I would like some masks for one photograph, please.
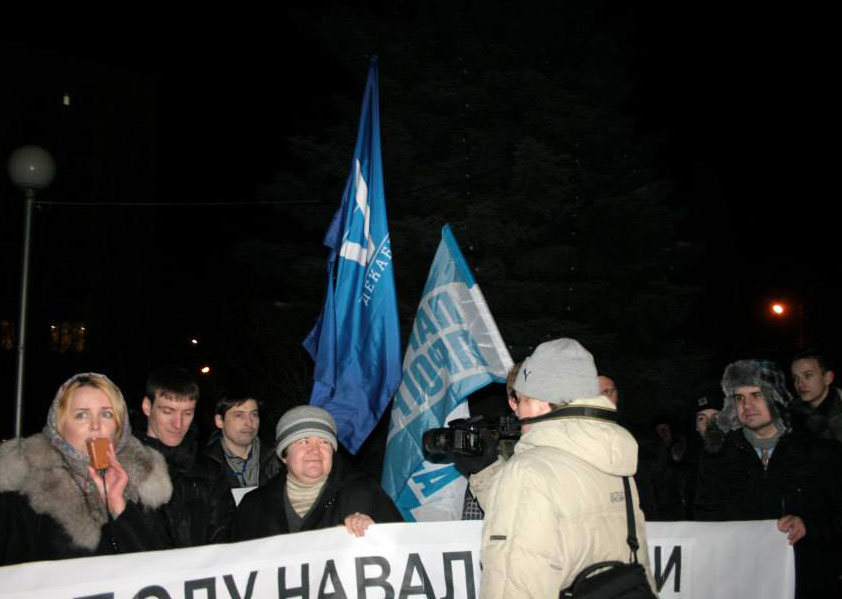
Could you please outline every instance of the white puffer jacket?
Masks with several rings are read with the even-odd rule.
[[[619,425],[602,420],[583,418],[561,418],[533,424],[516,445],[515,454],[492,479],[486,501],[482,505],[486,513],[483,529],[481,557],[482,566],[481,599],[557,598],[560,590],[568,586],[582,569],[594,563],[609,560],[628,561],[630,551],[626,542],[627,526],[622,476],[633,477],[637,464],[637,443],[629,432]],[[638,559],[646,568],[650,584],[654,588],[649,562],[644,520],[634,482],[630,480],[634,497],[636,528],[639,544]],[[601,397],[574,400],[570,405],[613,409],[613,403]]]

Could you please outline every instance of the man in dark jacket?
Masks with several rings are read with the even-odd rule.
[[[357,536],[362,536],[369,525],[375,522],[399,522],[403,520],[391,500],[375,480],[352,471],[336,457],[337,444],[335,423],[331,415],[323,409],[310,406],[300,406],[287,411],[279,421],[276,430],[277,452],[285,466],[279,475],[244,497],[236,512],[233,528],[233,539],[239,541],[295,532],[321,529],[344,524],[348,531]]]
[[[699,466],[699,479],[694,507],[695,517],[701,520],[751,520],[776,519],[778,528],[796,549],[796,593],[799,598],[840,596],[840,561],[836,548],[842,537],[842,495],[838,448],[831,443],[813,439],[789,428],[784,409],[789,400],[782,372],[771,362],[744,359],[726,367],[722,382],[725,398],[722,412],[717,419],[719,429],[727,432],[721,443],[710,443],[714,430],[709,430]]]
[[[235,506],[228,484],[216,465],[203,455],[199,455],[199,446],[196,429],[192,425],[200,390],[196,381],[185,369],[165,367],[153,372],[147,380],[146,393],[142,401],[142,409],[147,419],[146,433],[137,435],[142,442],[162,453],[166,459],[173,485],[173,497],[163,508],[175,547],[188,547],[229,541],[230,525]]]
[[[834,380],[834,371],[830,368],[824,355],[817,350],[807,349],[795,355],[791,364],[791,371],[795,389],[802,402],[795,402],[796,414],[809,432],[819,438],[835,440],[842,443],[842,392],[832,384]]]
[[[217,466],[228,482],[230,488],[250,487],[264,484],[279,472],[281,464],[273,448],[262,443],[258,436],[260,423],[259,404],[255,398],[244,395],[229,395],[220,398],[215,405],[215,424],[219,432],[211,441],[205,451],[205,455]]]

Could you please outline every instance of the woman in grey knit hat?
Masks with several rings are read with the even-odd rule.
[[[246,495],[240,504],[234,517],[233,536],[234,540],[244,540],[342,525],[354,536],[363,536],[369,525],[375,522],[400,522],[403,518],[376,480],[352,471],[337,454],[336,425],[331,415],[321,408],[310,406],[298,406],[286,412],[276,426],[277,454],[285,466],[284,470],[265,485]]]

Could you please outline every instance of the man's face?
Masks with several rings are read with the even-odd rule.
[[[598,375],[599,394],[606,397],[616,406],[618,405],[618,392],[614,381],[609,376]]]
[[[712,418],[719,414],[718,410],[711,408],[707,408],[697,412],[695,419],[695,427],[700,436],[704,438],[708,427]]]
[[[144,396],[142,403],[142,410],[148,419],[147,436],[160,440],[164,445],[175,447],[181,444],[192,422],[195,412],[196,401],[186,396],[163,395],[157,391],[153,401]]]
[[[253,399],[249,399],[244,402],[229,409],[223,416],[215,415],[215,425],[221,430],[224,437],[229,443],[245,449],[250,447],[258,433],[260,420],[257,402]]]
[[[671,446],[673,442],[673,437],[671,427],[668,423],[658,423],[655,427],[656,434],[662,443],[667,446]]]
[[[539,416],[551,412],[551,404],[547,402],[526,396],[513,390],[513,393],[509,399],[509,404],[519,420]],[[530,424],[524,424],[521,428],[522,433],[527,432],[531,426]]]
[[[833,380],[834,376],[832,371],[828,370],[823,373],[816,359],[800,359],[793,362],[791,369],[794,384],[796,391],[803,401],[812,404],[816,406],[822,402],[827,395],[829,387]]]
[[[330,442],[321,437],[313,436],[295,441],[286,448],[286,456],[281,459],[287,467],[290,476],[298,482],[305,484],[313,484],[329,474],[332,468],[333,448]]]
[[[770,431],[769,426],[774,427],[770,411],[767,404],[760,387],[756,386],[741,386],[736,389],[733,396],[738,418],[741,424],[756,433],[762,434]]]

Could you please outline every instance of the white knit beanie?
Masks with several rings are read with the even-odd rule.
[[[576,340],[568,338],[561,338],[540,344],[528,358],[523,362],[514,384],[514,389],[524,395],[557,405],[565,405],[576,399],[598,396],[597,372],[592,355]]]

